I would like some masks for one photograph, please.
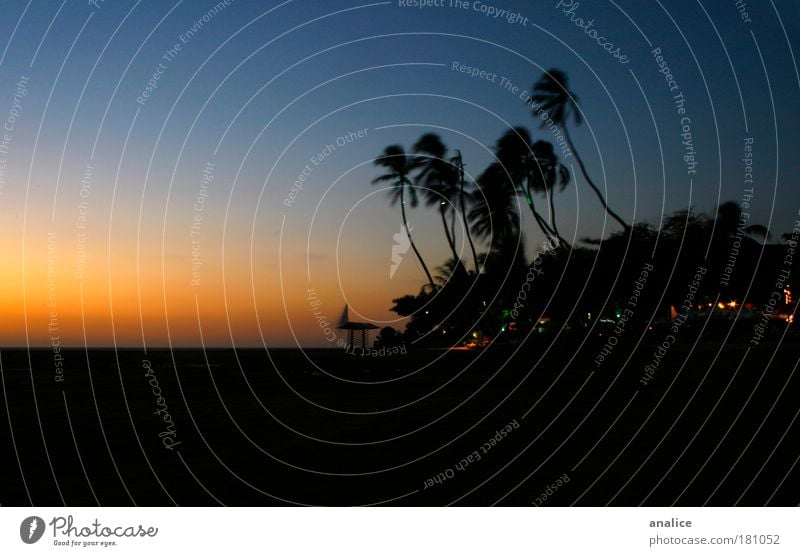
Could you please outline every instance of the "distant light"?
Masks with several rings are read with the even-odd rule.
[[[725,304],[721,302],[718,303],[718,307],[719,309],[723,309],[725,308]]]
[[[728,304],[729,307],[732,308],[736,308],[737,306],[737,302],[735,301],[730,301]]]

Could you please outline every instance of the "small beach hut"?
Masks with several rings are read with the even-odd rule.
[[[351,322],[349,319],[349,309],[347,304],[345,304],[337,329],[349,331],[349,345],[354,347],[354,334],[356,331],[360,331],[361,347],[366,348],[370,329],[371,331],[380,328],[370,323],[362,322]]]

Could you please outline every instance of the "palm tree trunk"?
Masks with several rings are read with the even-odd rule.
[[[424,271],[429,283],[434,290],[438,290],[436,286],[426,264],[420,254],[412,238],[410,230],[408,226],[406,214],[404,198],[405,184],[401,185],[400,199],[402,219],[404,228],[409,240],[409,242]]]
[[[556,240],[558,246],[566,248],[565,246],[570,244],[557,233],[537,211],[534,204],[530,189],[526,189],[525,192],[526,201],[533,215],[535,220],[543,233],[550,241]]]
[[[605,198],[602,193],[589,176],[582,160],[574,146],[567,125],[563,125],[564,136],[577,161],[583,175],[591,189],[594,191],[608,215],[615,219],[623,228],[626,232],[630,230],[630,226],[608,206]]]
[[[458,261],[459,257],[455,246],[455,242],[454,235],[452,234],[447,221],[446,214],[446,205],[440,205],[439,209],[442,222],[449,246],[455,260]]]
[[[456,219],[455,210],[451,207],[450,214],[451,212],[450,227],[450,231],[453,242],[454,249],[456,246]]]
[[[561,244],[561,239],[552,229],[548,224],[546,220],[541,216],[532,204],[530,206],[533,215],[537,223],[544,234],[548,239],[552,241],[553,239],[557,240],[557,243]]]
[[[571,244],[561,236],[559,231],[557,227],[555,214],[554,197],[551,187],[546,187],[546,194],[548,198],[549,215],[550,225],[552,229],[558,240],[566,246],[571,247]]]
[[[460,206],[462,218],[466,236],[472,253],[476,276],[480,274],[480,269],[477,255],[466,214],[466,205],[464,189],[463,165],[460,165],[459,169],[461,174],[460,181]]]

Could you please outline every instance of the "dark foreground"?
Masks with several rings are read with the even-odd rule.
[[[576,354],[577,341],[535,342],[515,353],[516,347],[491,348],[483,352],[415,350],[393,357],[361,359],[334,350],[208,350],[97,350],[64,352],[63,381],[58,381],[53,351],[2,350],[1,430],[3,471],[0,475],[0,505],[351,505],[389,503],[407,505],[797,505],[800,501],[799,437],[800,381],[795,370],[800,348],[796,341],[747,349],[746,345],[674,345],[646,386],[640,381],[657,345],[640,345],[632,358],[610,356],[598,367],[594,361],[600,345],[586,345]]]

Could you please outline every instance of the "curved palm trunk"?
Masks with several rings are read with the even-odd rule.
[[[405,185],[403,184],[401,187],[400,199],[402,219],[404,228],[409,240],[409,242],[424,271],[429,283],[434,290],[438,289],[430,273],[428,268],[420,254],[412,238],[410,230],[407,221],[404,198]]]
[[[565,138],[577,161],[583,175],[591,189],[595,192],[603,207],[607,214],[617,221],[623,228],[626,232],[630,230],[630,226],[618,215],[609,207],[605,198],[602,193],[589,176],[582,160],[574,146],[567,125],[563,125],[564,134]]]
[[[544,234],[550,241],[555,240],[560,246],[564,241],[560,236],[556,234],[546,221],[538,212],[533,205],[530,205],[531,210],[534,217],[537,223]]]
[[[446,206],[441,204],[439,210],[448,244],[455,260],[459,261],[459,257],[455,245],[455,238],[453,234],[447,221],[446,214]]]
[[[471,249],[474,265],[476,276],[480,274],[480,268],[476,250],[472,238],[469,224],[467,220],[466,209],[466,205],[464,189],[465,184],[463,174],[463,166],[460,165],[459,169],[461,174],[460,179],[460,206],[462,218],[466,236]]]
[[[566,247],[567,246],[571,247],[571,244],[565,239],[561,235],[557,227],[555,214],[554,197],[551,187],[546,187],[546,194],[548,198],[549,216],[550,224],[551,228],[559,241]]]
[[[557,233],[538,212],[536,209],[529,188],[525,192],[526,200],[534,218],[544,235],[551,241],[555,240],[559,247],[562,247],[570,244]]]
[[[456,245],[456,219],[455,210],[451,208],[450,213],[450,232],[453,243],[454,249]]]

